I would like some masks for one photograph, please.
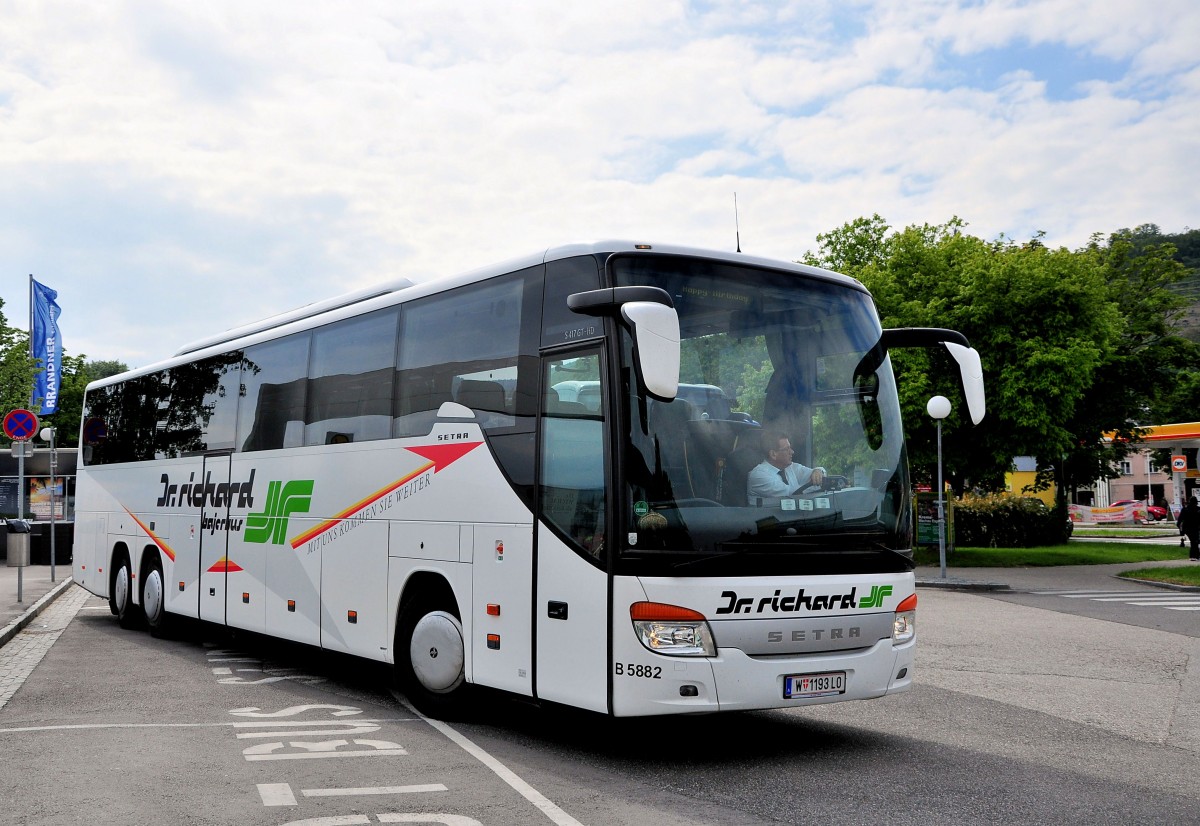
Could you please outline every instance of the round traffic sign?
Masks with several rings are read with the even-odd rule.
[[[83,439],[85,444],[94,445],[101,443],[107,438],[107,430],[105,421],[101,418],[93,417],[86,420],[83,426]]]
[[[26,441],[31,439],[38,433],[39,423],[37,416],[31,411],[24,409],[15,409],[4,416],[3,429],[6,436],[16,441]]]

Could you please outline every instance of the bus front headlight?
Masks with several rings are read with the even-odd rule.
[[[913,594],[902,601],[897,607],[894,619],[892,638],[894,644],[901,644],[909,642],[915,637],[915,615],[917,604],[917,595]]]
[[[716,647],[707,619],[698,612],[682,607],[650,602],[637,602],[630,605],[630,615],[636,633],[641,643],[649,650],[655,653],[672,656],[716,656]]]

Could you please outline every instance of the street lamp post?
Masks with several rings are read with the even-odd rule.
[[[927,405],[927,413],[936,421],[937,429],[937,489],[940,574],[942,579],[946,579],[945,515],[944,504],[944,492],[942,454],[942,421],[951,411],[951,403],[946,397],[939,395],[931,398]]]

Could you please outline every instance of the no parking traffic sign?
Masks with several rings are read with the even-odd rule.
[[[24,409],[16,409],[6,414],[3,424],[4,435],[16,441],[27,441],[31,439],[39,432],[39,422],[37,416],[31,411]]]

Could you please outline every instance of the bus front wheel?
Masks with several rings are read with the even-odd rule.
[[[397,625],[396,656],[397,680],[402,691],[417,709],[433,717],[450,718],[461,712],[467,687],[465,680],[465,645],[461,623],[455,615],[419,602],[411,602],[402,609]]]

